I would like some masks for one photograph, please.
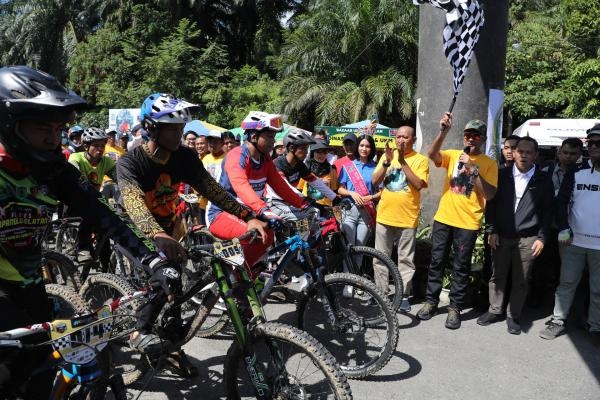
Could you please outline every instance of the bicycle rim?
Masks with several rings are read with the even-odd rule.
[[[324,305],[321,293],[303,297],[298,304],[298,326],[320,341],[336,358],[343,372],[350,378],[358,379],[371,375],[385,366],[389,361],[396,347],[399,329],[395,314],[391,310],[390,304],[379,290],[367,279],[356,275],[335,273],[325,276],[325,283],[334,298],[334,303],[330,307],[335,313],[337,321],[333,326],[329,317],[329,308]]]

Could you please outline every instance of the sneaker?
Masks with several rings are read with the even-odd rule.
[[[351,286],[346,285],[343,289],[342,294],[343,297],[346,298],[352,298],[353,296],[353,289],[355,289]]]
[[[84,263],[93,261],[93,258],[90,251],[88,250],[79,250],[77,256],[77,261],[80,263]]]
[[[432,304],[428,303],[425,303],[417,313],[417,317],[421,320],[428,320],[432,318],[437,312],[437,305]]]
[[[294,283],[300,283],[300,278],[296,276],[294,276],[291,278],[291,282]]]
[[[312,283],[313,281],[312,276],[308,274],[306,274],[302,277],[301,282],[301,284],[299,288],[300,291],[306,291]]]
[[[151,333],[145,334],[140,333],[133,339],[134,332],[129,337],[129,344],[132,349],[144,354],[153,354],[160,353],[163,348],[163,344],[160,338],[156,335]]]
[[[502,316],[498,314],[494,314],[489,312],[486,312],[477,319],[477,324],[483,326],[487,326],[493,323],[498,322],[502,320]]]
[[[402,298],[402,300],[398,308],[400,312],[402,312],[407,313],[411,311],[411,305],[408,299],[409,298]]]
[[[521,334],[521,327],[517,319],[511,318],[512,317],[507,317],[507,331],[511,334],[517,335]]]
[[[449,307],[448,309],[448,313],[447,318],[445,323],[445,327],[449,329],[454,329],[452,330],[459,329],[461,326],[461,319],[459,310],[453,307]]]
[[[539,332],[539,336],[544,339],[551,340],[565,333],[566,329],[565,324],[563,320],[553,318],[546,322],[546,328]]]

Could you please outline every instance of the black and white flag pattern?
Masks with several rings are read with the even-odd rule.
[[[456,95],[461,91],[464,78],[473,54],[473,49],[479,38],[479,32],[484,22],[484,17],[483,12],[477,0],[413,0],[413,3],[417,5],[427,3],[446,11],[446,24],[443,31],[443,40],[444,52],[453,69],[453,74],[454,94]]]

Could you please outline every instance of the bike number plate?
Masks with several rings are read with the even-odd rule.
[[[107,345],[112,329],[113,318],[109,307],[106,306],[95,313],[73,318],[69,320],[57,320],[52,322],[52,330],[50,334],[52,341],[51,343],[54,350],[59,352],[64,360],[69,363],[76,364],[84,364],[88,363],[96,357],[96,351],[99,351]]]
[[[241,266],[244,264],[245,260],[242,247],[239,240],[235,239],[231,241],[221,242],[215,242],[213,245],[214,251],[214,255],[219,258],[223,260],[229,264],[236,266]]]

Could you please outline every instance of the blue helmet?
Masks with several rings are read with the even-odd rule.
[[[191,113],[199,110],[201,106],[179,99],[172,94],[158,93],[154,93],[147,97],[142,104],[141,109],[140,119],[145,126],[152,126],[161,123],[184,124],[192,120]]]
[[[70,127],[68,131],[68,135],[69,139],[73,137],[73,136],[82,135],[84,132],[84,128],[78,125],[73,125],[75,126]]]

